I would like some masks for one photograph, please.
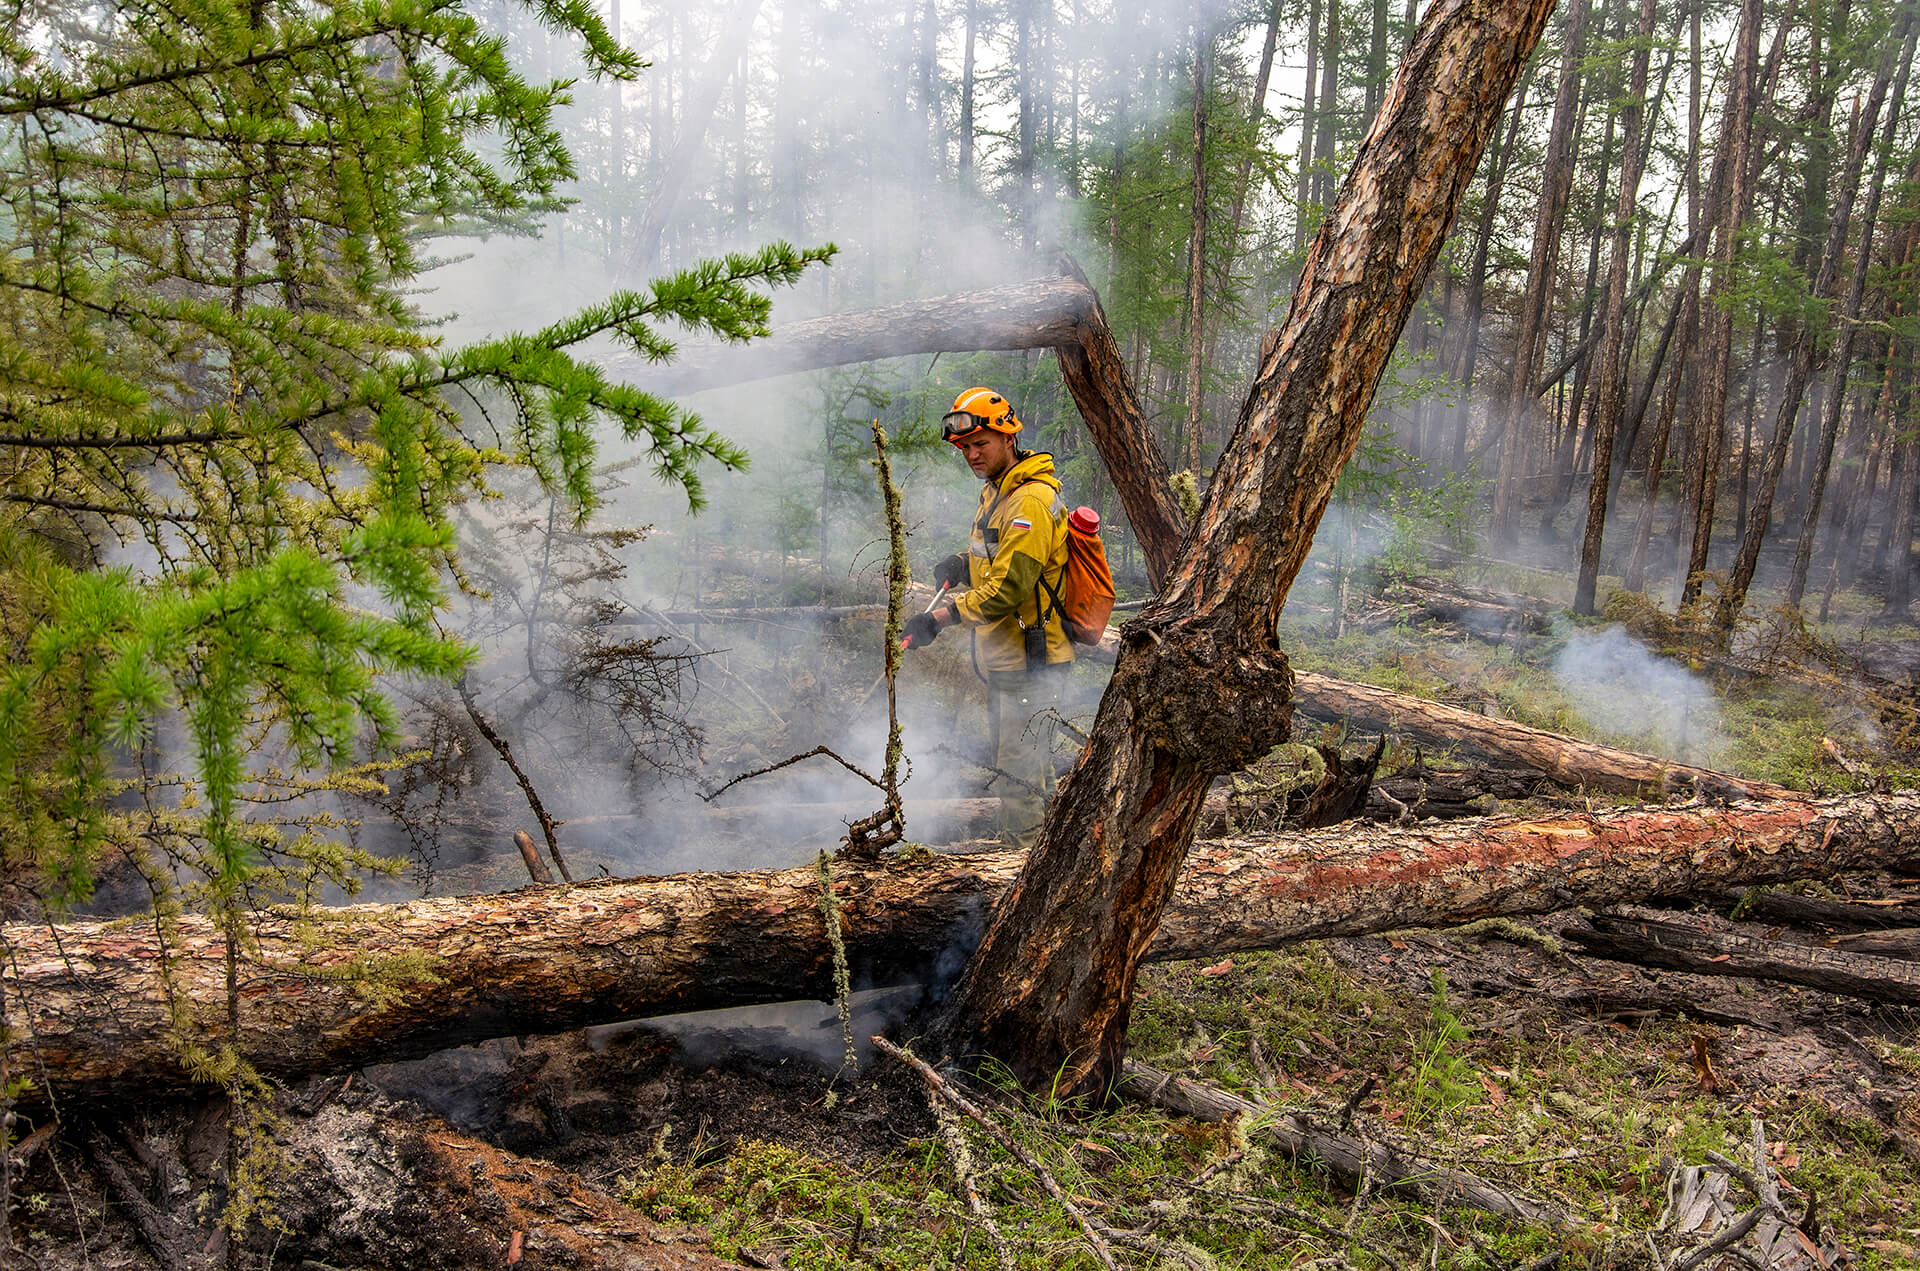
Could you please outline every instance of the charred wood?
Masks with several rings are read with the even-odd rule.
[[[485,896],[350,907],[320,915],[328,941],[315,956],[309,928],[291,918],[263,916],[250,931],[238,1048],[263,1071],[282,1078],[391,1061],[501,1035],[554,1032],[652,1014],[832,995],[832,957],[820,916],[818,873],[804,869],[614,880]],[[1688,895],[1920,859],[1920,794],[1901,794],[1392,828],[1351,823],[1329,830],[1195,843],[1148,955],[1159,960],[1211,956],[1320,938]],[[163,948],[152,928],[105,922],[7,926],[11,1066],[53,1089],[121,1100],[188,1083],[172,1036],[183,1017],[200,1044],[223,1041],[226,985],[220,931],[202,915],[181,915]],[[1017,876],[1024,854],[1001,851],[835,867],[845,943],[855,979],[873,984],[911,982],[970,947],[985,912]],[[353,974],[364,964],[400,957],[424,961],[431,974],[404,991],[370,992]]]
[[[1781,981],[1868,1000],[1905,1005],[1920,1004],[1920,965],[1900,959],[1792,943],[1743,932],[1711,932],[1689,925],[1641,916],[1604,913],[1593,915],[1590,928],[1568,927],[1562,935],[1589,954],[1615,960],[1713,975],[1746,977]]]
[[[1768,919],[1804,928],[1821,928],[1835,932],[1861,932],[1920,926],[1920,900],[1913,899],[1849,902],[1767,889],[1755,889],[1741,896],[1724,898],[1729,907],[1739,914],[1757,919]]]
[[[1920,961],[1920,928],[1897,928],[1881,931],[1865,932],[1834,937],[1825,942],[1830,946],[1847,952],[1899,959],[1905,961]]]
[[[1287,800],[1287,826],[1299,829],[1321,828],[1337,824],[1358,815],[1367,802],[1374,776],[1385,750],[1386,740],[1382,736],[1369,755],[1351,760],[1334,747],[1318,747],[1324,763],[1323,776],[1312,788],[1305,788]]]

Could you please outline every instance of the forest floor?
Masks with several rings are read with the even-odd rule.
[[[1669,1187],[1715,1153],[1765,1173],[1822,1252],[1777,1266],[1920,1267],[1920,1013],[1784,985],[1658,970],[1578,955],[1560,937],[1587,917],[1570,911],[1532,921],[1319,942],[1211,962],[1153,964],[1142,973],[1130,1033],[1133,1059],[1241,1095],[1254,1112],[1205,1124],[1133,1101],[1085,1108],[981,1077],[964,1088],[999,1133],[958,1115],[900,1063],[863,1046],[857,1071],[840,1065],[841,1024],[830,1002],[508,1040],[281,1091],[271,1138],[279,1179],[245,1265],[304,1268],[560,1266],[953,1267],[1232,1267],[1683,1268],[1698,1237],[1672,1231]],[[12,1179],[10,1264],[44,1268],[201,1267],[223,1259],[211,1222],[225,1109],[206,1100],[74,1116]],[[1337,635],[1307,606],[1283,640],[1302,666],[1485,706],[1491,712],[1599,740],[1645,746],[1645,737],[1579,714],[1586,693],[1563,655],[1585,637],[1566,623],[1528,641],[1415,631],[1403,622]],[[1716,718],[1700,759],[1748,777],[1840,790],[1861,781],[1823,758],[1823,737],[1911,785],[1877,708],[1797,681],[1715,677]],[[1559,1227],[1425,1204],[1373,1179],[1340,1179],[1312,1155],[1289,1157],[1263,1138],[1263,1126],[1305,1110],[1567,1214]],[[884,994],[856,995],[854,1028],[912,1045],[912,1024]],[[1916,880],[1861,875],[1796,889],[1857,899],[1920,895]],[[1703,928],[1733,929],[1725,899],[1672,902]],[[1899,632],[1886,632],[1877,673],[1900,663]],[[1692,1267],[1753,1265],[1736,1249]],[[1061,1196],[1103,1235],[1092,1241]]]

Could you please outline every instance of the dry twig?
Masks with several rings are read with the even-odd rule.
[[[978,1107],[958,1092],[924,1061],[876,1034],[870,1039],[876,1047],[912,1068],[921,1078],[932,1098],[945,1100],[985,1129],[989,1135],[1036,1176],[1049,1193],[1082,1230],[1094,1254],[1109,1271],[1118,1271],[1105,1235],[1113,1234],[1095,1227],[1078,1205],[1074,1203],[1050,1172]]]

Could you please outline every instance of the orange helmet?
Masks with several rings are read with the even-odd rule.
[[[949,413],[943,417],[942,437],[955,444],[986,427],[1009,436],[1018,433],[1023,426],[1010,404],[1002,395],[984,386],[967,389],[957,396]]]

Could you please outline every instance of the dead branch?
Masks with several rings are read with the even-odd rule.
[[[711,803],[727,790],[744,781],[766,775],[815,756],[824,756],[832,759],[844,768],[879,789],[885,789],[884,784],[878,779],[839,755],[829,747],[822,745],[772,764],[738,774],[714,790],[700,795],[704,802]]]
[[[560,852],[555,831],[556,822],[548,813],[532,781],[513,756],[510,744],[493,726],[477,705],[468,676],[463,675],[455,685],[470,720],[507,766],[519,785],[542,831],[550,854],[562,877],[569,885],[574,881]]]
[[[523,829],[514,833],[514,841],[533,882],[544,885],[551,885],[553,881],[552,875],[541,858],[529,835]]]
[[[1170,1074],[1133,1061],[1126,1061],[1118,1090],[1121,1094],[1209,1122],[1245,1117],[1249,1132],[1263,1136],[1293,1157],[1311,1157],[1353,1185],[1369,1174],[1378,1188],[1405,1192],[1429,1204],[1474,1208],[1561,1231],[1570,1227],[1571,1217],[1554,1207],[1526,1198],[1418,1152],[1319,1126],[1307,1112],[1268,1109],[1222,1090]]]
[[[1065,1192],[1050,1172],[976,1105],[959,1093],[928,1064],[878,1034],[869,1038],[875,1046],[914,1070],[928,1089],[930,1097],[944,1099],[983,1128],[987,1133],[1036,1177],[1054,1199],[1081,1229],[1093,1253],[1109,1271],[1119,1271],[1107,1243],[1085,1214]]]

